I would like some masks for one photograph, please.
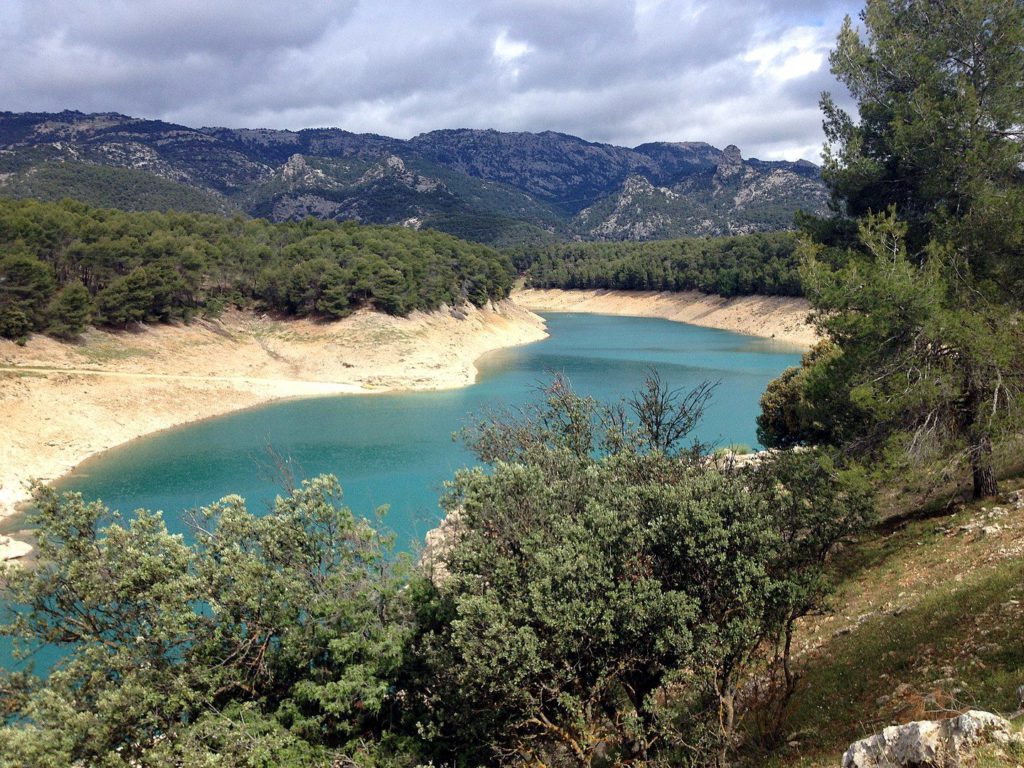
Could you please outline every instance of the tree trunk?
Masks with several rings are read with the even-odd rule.
[[[719,736],[721,740],[716,760],[716,768],[727,768],[729,764],[728,756],[732,738],[735,721],[735,691],[731,685],[725,685],[719,697],[720,701],[720,732]]]
[[[967,438],[970,465],[973,484],[973,499],[980,499],[996,495],[998,491],[993,460],[993,451],[991,439],[984,425],[985,417],[983,404],[988,400],[977,381],[978,375],[973,367],[968,366],[965,372],[965,400],[961,411],[960,424],[961,433]]]
[[[998,493],[998,488],[993,461],[991,441],[988,436],[981,436],[971,448],[970,462],[973,482],[973,499],[979,499],[994,496]]]

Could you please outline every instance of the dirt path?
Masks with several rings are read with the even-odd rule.
[[[296,390],[296,394],[302,394],[298,390],[309,390],[309,394],[352,394],[372,392],[374,390],[361,385],[336,382],[308,381],[297,379],[225,376],[195,376],[191,375],[113,371],[79,368],[24,366],[0,366],[0,372],[38,375],[53,374],[80,375],[127,379],[143,379],[199,383],[217,383],[237,385],[253,385],[286,386]]]

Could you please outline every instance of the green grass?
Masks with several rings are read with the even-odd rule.
[[[77,354],[91,363],[101,363],[150,356],[150,352],[140,348],[108,343],[94,344],[84,345],[76,349]]]
[[[990,745],[978,750],[976,768],[1019,768],[1024,762],[1024,746],[1017,744],[1002,748]]]
[[[891,694],[897,682],[933,688],[950,698],[946,707],[941,697],[930,708],[925,701],[907,703],[911,715],[936,716],[957,708],[957,704],[1009,712],[1015,708],[1014,693],[1017,681],[1012,671],[1024,669],[1024,622],[1019,614],[1004,623],[994,623],[986,629],[986,641],[999,649],[966,654],[960,647],[965,630],[999,609],[1001,603],[1024,596],[1024,563],[1017,561],[999,567],[977,579],[958,584],[941,584],[916,607],[899,615],[874,618],[829,643],[827,657],[807,670],[802,694],[790,720],[795,730],[813,730],[824,742],[851,741],[874,732],[885,720],[875,715],[878,697]],[[943,683],[943,665],[954,668],[953,683]],[[858,713],[860,718],[849,718],[850,713]]]

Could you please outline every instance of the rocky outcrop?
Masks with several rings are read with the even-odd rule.
[[[642,240],[681,236],[732,234],[792,228],[794,211],[824,212],[827,196],[818,168],[809,163],[745,159],[734,144],[721,150],[703,142],[656,142],[630,148],[592,142],[558,132],[512,133],[489,130],[440,130],[403,140],[330,128],[295,131],[256,129],[196,128],[114,114],[0,112],[0,151],[4,158],[4,189],[19,196],[42,195],[46,190],[32,175],[43,164],[75,163],[132,170],[201,194],[191,209],[230,208],[280,221],[311,216],[390,224],[412,221],[481,242],[511,245],[519,238],[532,243],[559,239]],[[85,203],[104,204],[105,178],[76,190]]]
[[[438,587],[449,575],[446,559],[458,539],[460,528],[461,513],[458,508],[448,513],[441,521],[437,527],[427,532],[419,561],[419,565],[423,573]]]
[[[310,166],[302,154],[293,154],[280,170],[281,178],[290,184],[308,186],[330,186],[330,181],[322,170]]]
[[[416,192],[432,192],[444,186],[438,182],[409,170],[401,158],[391,155],[372,167],[360,178],[358,183],[362,185],[368,185],[381,180],[390,178]]]
[[[720,181],[724,181],[743,173],[744,171],[744,165],[741,151],[736,145],[729,145],[723,151],[715,173],[716,178]]]
[[[0,563],[17,560],[25,557],[33,551],[32,545],[26,542],[3,535],[0,535]]]
[[[918,721],[886,728],[880,733],[852,744],[844,755],[842,761],[842,768],[957,768],[970,764],[978,748],[985,745],[1007,747],[1014,743],[1024,745],[1024,739],[1014,732],[1006,719],[987,712],[973,710],[952,719],[933,721]]]

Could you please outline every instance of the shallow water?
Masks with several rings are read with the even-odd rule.
[[[414,545],[441,518],[438,501],[444,483],[459,468],[473,463],[470,455],[451,434],[490,409],[514,408],[529,402],[556,371],[565,374],[577,391],[607,401],[616,400],[637,388],[652,365],[671,387],[690,388],[704,380],[721,381],[697,434],[706,443],[756,445],[755,424],[759,397],[768,381],[799,360],[799,353],[770,341],[661,320],[578,314],[547,314],[550,337],[542,342],[489,354],[477,362],[481,373],[475,386],[451,391],[342,396],[286,401],[162,432],[133,442],[88,461],[58,484],[61,489],[76,490],[122,510],[145,507],[165,510],[170,528],[183,532],[181,510],[207,504],[229,493],[240,493],[253,511],[265,509],[281,486],[272,456],[288,459],[300,477],[329,472],[340,478],[348,505],[359,515],[370,516],[379,505],[391,505],[384,524],[396,532],[400,549]]]

